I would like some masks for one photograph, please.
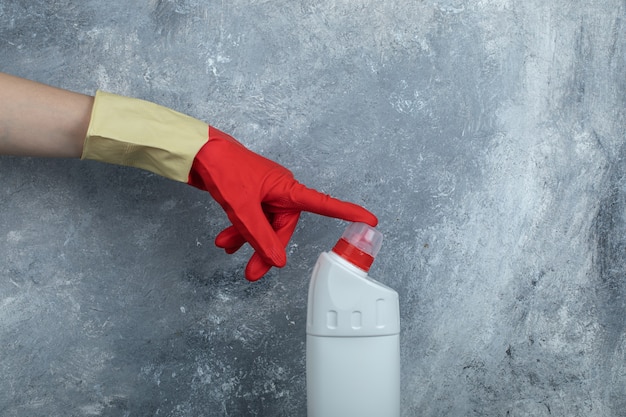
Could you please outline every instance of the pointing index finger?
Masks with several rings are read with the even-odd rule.
[[[378,224],[378,220],[374,214],[362,207],[353,203],[340,200],[307,187],[302,184],[298,183],[294,186],[291,196],[293,202],[300,210],[307,211],[324,216],[331,217],[353,222],[362,222],[374,227]]]

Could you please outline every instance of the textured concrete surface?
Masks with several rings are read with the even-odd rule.
[[[96,0],[1,0],[0,5],[0,70],[89,94],[97,88],[151,100],[201,118],[230,133],[255,150],[291,168],[301,182],[368,207],[379,216],[386,241],[371,274],[399,291],[402,300],[402,416],[626,416],[626,3],[622,0],[584,2],[527,0],[435,1],[324,0],[320,1]],[[0,157],[0,416],[305,416],[304,337],[308,277],[319,252],[332,246],[346,224],[305,214],[289,248],[289,265],[252,285],[241,277],[249,251],[230,257],[213,248],[212,238],[227,222],[220,208],[204,193],[142,171],[91,162]]]

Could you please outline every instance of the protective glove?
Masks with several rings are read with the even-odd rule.
[[[294,231],[302,210],[354,222],[363,222],[375,227],[377,218],[365,209],[352,203],[341,201],[306,187],[295,180],[291,172],[284,167],[251,151],[230,136],[198,120],[150,102],[97,91],[82,158],[142,168],[174,180],[187,183],[210,193],[225,211],[232,225],[217,235],[214,243],[231,255],[248,241],[255,251],[247,265],[245,275],[248,280],[257,281],[273,266],[282,267],[286,264],[286,247]]]

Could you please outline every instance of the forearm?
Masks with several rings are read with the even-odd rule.
[[[0,73],[0,154],[42,157],[71,157],[80,158],[93,104],[93,97],[49,86],[6,74]]]
[[[354,222],[363,222],[375,227],[378,221],[372,213],[355,204],[335,199],[298,183],[288,169],[249,150],[235,139],[204,122],[154,103],[97,91],[94,98],[0,73],[0,154],[47,157],[74,157],[145,169],[174,180],[192,185],[210,193],[223,208],[232,224],[216,237],[216,245],[233,254],[247,241],[255,251],[246,268],[246,277],[252,281],[259,279],[273,266],[283,267],[286,261],[286,247],[293,234],[302,210]]]

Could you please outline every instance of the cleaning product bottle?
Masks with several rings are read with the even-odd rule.
[[[400,415],[400,359],[399,338],[400,328],[398,294],[392,289],[370,278],[368,271],[382,244],[382,234],[364,223],[352,223],[346,230],[331,252],[325,252],[321,254],[314,268],[308,294],[306,353],[306,372],[308,417],[396,417]]]

